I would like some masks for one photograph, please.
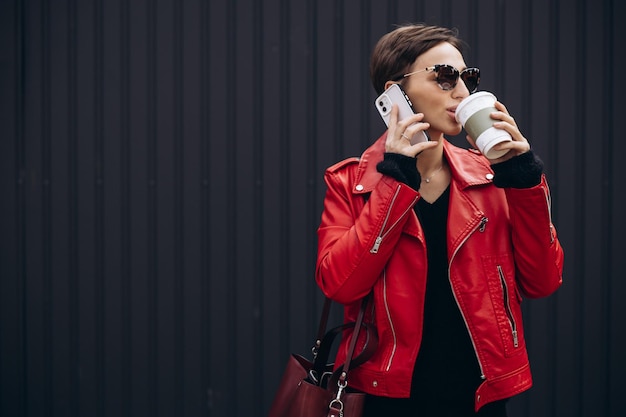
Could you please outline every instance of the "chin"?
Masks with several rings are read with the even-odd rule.
[[[431,122],[431,128],[440,132],[448,136],[455,136],[459,134],[462,130],[462,125],[455,120],[445,119],[447,120],[440,120],[441,123],[437,123],[436,125]]]
[[[460,126],[450,127],[446,129],[443,129],[443,133],[448,136],[455,136],[461,133],[462,129],[462,126],[458,125]]]
[[[449,132],[446,132],[450,135],[454,135],[453,136],[460,134],[462,130],[462,126],[460,123],[456,122],[451,126],[450,127]]]

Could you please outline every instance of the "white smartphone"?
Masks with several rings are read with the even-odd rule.
[[[389,88],[382,93],[375,101],[375,105],[379,113],[387,126],[389,125],[390,115],[393,104],[397,104],[399,109],[398,120],[402,120],[405,118],[415,114],[411,101],[398,84],[392,84]],[[414,144],[427,141],[430,139],[425,131],[419,131],[410,139],[410,143]]]

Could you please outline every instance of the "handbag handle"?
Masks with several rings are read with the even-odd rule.
[[[347,374],[350,367],[357,341],[363,322],[364,314],[370,299],[372,298],[372,291],[363,299],[359,313],[356,320],[353,334],[350,343],[346,358],[340,378],[339,383],[345,382],[347,379]]]
[[[318,355],[314,361],[313,369],[319,372],[325,367],[335,338],[344,331],[350,329],[355,328],[356,322],[345,323],[329,330],[325,335],[318,351]],[[366,338],[361,352],[351,360],[350,369],[352,369],[367,361],[374,353],[378,344],[378,336],[375,327],[366,323],[362,323],[362,327],[366,332]]]
[[[328,410],[327,417],[343,417],[344,403],[342,400],[342,394],[347,387],[347,378],[348,372],[351,366],[352,359],[354,352],[361,327],[363,323],[363,319],[367,304],[372,296],[372,292],[370,292],[364,299],[355,323],[355,327],[349,346],[345,362],[341,373],[337,381],[337,392],[335,398],[331,400],[328,406]]]
[[[330,298],[326,297],[322,311],[318,328],[317,336],[314,347],[311,349],[315,359],[317,356],[320,348],[325,334],[332,301]]]
[[[332,374],[328,370],[329,364],[327,364],[328,358],[336,336],[351,328],[354,329],[349,350],[346,361],[342,367],[347,375],[347,370],[352,369],[362,364],[371,358],[377,349],[378,343],[378,335],[374,326],[363,322],[366,309],[372,297],[371,291],[362,301],[359,313],[355,322],[345,323],[335,327],[324,333],[329,314],[330,303],[330,299],[327,298],[322,315],[318,332],[318,338],[315,345],[312,350],[314,354],[314,360],[309,374],[312,380],[317,384],[321,384],[324,376]],[[354,356],[354,351],[361,329],[365,329],[366,333],[366,337],[365,342],[361,351],[357,356]],[[331,379],[337,380],[337,376]]]

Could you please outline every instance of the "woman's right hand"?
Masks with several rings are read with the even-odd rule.
[[[424,150],[436,147],[437,141],[426,141],[411,145],[410,138],[416,133],[427,130],[431,125],[426,122],[422,122],[424,115],[423,113],[418,113],[398,122],[398,106],[394,104],[391,111],[385,147],[385,152],[400,154],[411,157],[415,157]]]

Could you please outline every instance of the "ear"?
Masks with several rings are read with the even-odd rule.
[[[390,80],[389,80],[385,83],[384,88],[386,91],[391,85],[395,84],[399,84],[398,82]]]

